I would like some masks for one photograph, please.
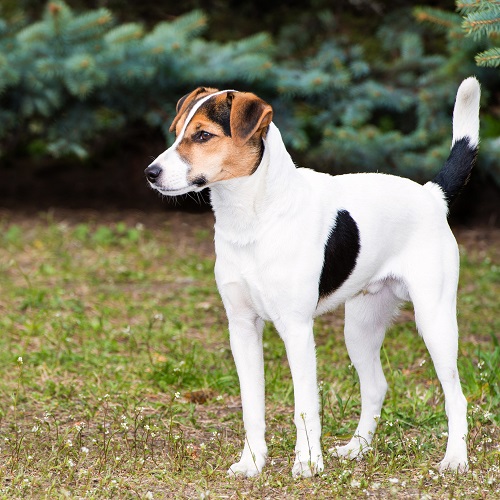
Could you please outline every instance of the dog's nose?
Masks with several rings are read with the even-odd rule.
[[[157,179],[160,175],[162,171],[162,168],[155,164],[152,164],[146,168],[144,172],[147,178],[151,183],[155,183]]]

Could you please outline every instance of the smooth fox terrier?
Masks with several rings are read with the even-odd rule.
[[[434,180],[423,185],[392,175],[365,173],[332,176],[295,166],[284,145],[279,130],[272,121],[272,107],[252,93],[206,88],[199,88],[181,98],[170,130],[176,132],[176,142],[144,170],[151,187],[167,197],[210,188],[215,220],[216,280],[228,317],[231,347],[239,376],[246,438],[240,460],[230,467],[228,473],[253,476],[261,472],[266,460],[263,345],[262,336],[264,321],[272,321],[285,344],[293,380],[295,403],[294,421],[297,433],[293,476],[310,476],[323,470],[313,319],[345,302],[345,343],[360,380],[362,414],[351,442],[330,451],[342,457],[359,458],[370,447],[387,388],[380,360],[380,350],[386,329],[404,301],[413,301],[417,327],[430,353],[444,393],[448,427],[447,449],[438,469],[467,470],[467,404],[461,388],[457,366],[458,335],[456,309],[459,256],[457,244],[447,222],[448,207],[466,183],[476,159],[479,139],[479,83],[472,77],[463,81],[458,91],[453,116],[453,137],[450,156]]]

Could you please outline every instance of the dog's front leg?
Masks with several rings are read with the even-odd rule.
[[[264,322],[259,318],[248,311],[233,313],[228,312],[231,347],[239,378],[242,404],[244,425],[246,434],[244,448],[240,460],[229,468],[228,474],[239,474],[249,477],[259,474],[265,464],[267,453],[267,448],[265,440],[265,391],[262,334]]]
[[[316,356],[312,320],[309,321],[283,324],[277,324],[276,326],[285,344],[293,381],[294,389],[295,409],[294,420],[297,431],[297,438],[295,450],[296,457],[292,472],[293,477],[309,477],[323,471],[323,460],[320,442],[321,428],[319,413],[319,400],[316,373]]]

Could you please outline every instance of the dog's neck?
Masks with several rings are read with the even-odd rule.
[[[287,213],[296,198],[291,194],[295,192],[291,185],[298,181],[296,167],[286,149],[278,128],[271,122],[264,144],[264,151],[262,159],[257,169],[252,175],[224,181],[214,184],[211,188],[211,199],[216,221],[215,225],[216,235],[240,244],[248,244],[256,237],[258,229],[271,209],[275,217],[281,213]]]

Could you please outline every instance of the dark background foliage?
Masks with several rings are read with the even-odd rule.
[[[476,67],[473,56],[489,46],[487,40],[467,38],[461,27],[462,20],[452,1],[420,2],[422,9],[415,12],[415,2],[354,0],[334,2],[324,1],[274,3],[261,0],[243,3],[232,0],[169,2],[128,2],[123,0],[51,2],[1,0],[0,4],[5,24],[0,52],[4,62],[0,118],[0,205],[37,209],[55,205],[150,208],[163,206],[145,185],[142,172],[152,158],[161,152],[172,139],[167,132],[178,97],[200,84],[254,91],[273,104],[275,119],[298,165],[335,173],[358,171],[383,171],[425,182],[435,174],[446,157],[451,139],[451,112],[456,88],[463,77],[476,74],[483,88],[480,164],[465,197],[453,212],[463,221],[496,222],[500,181],[500,70]],[[55,18],[62,27],[55,34],[51,31]],[[191,208],[189,201],[175,205]]]

